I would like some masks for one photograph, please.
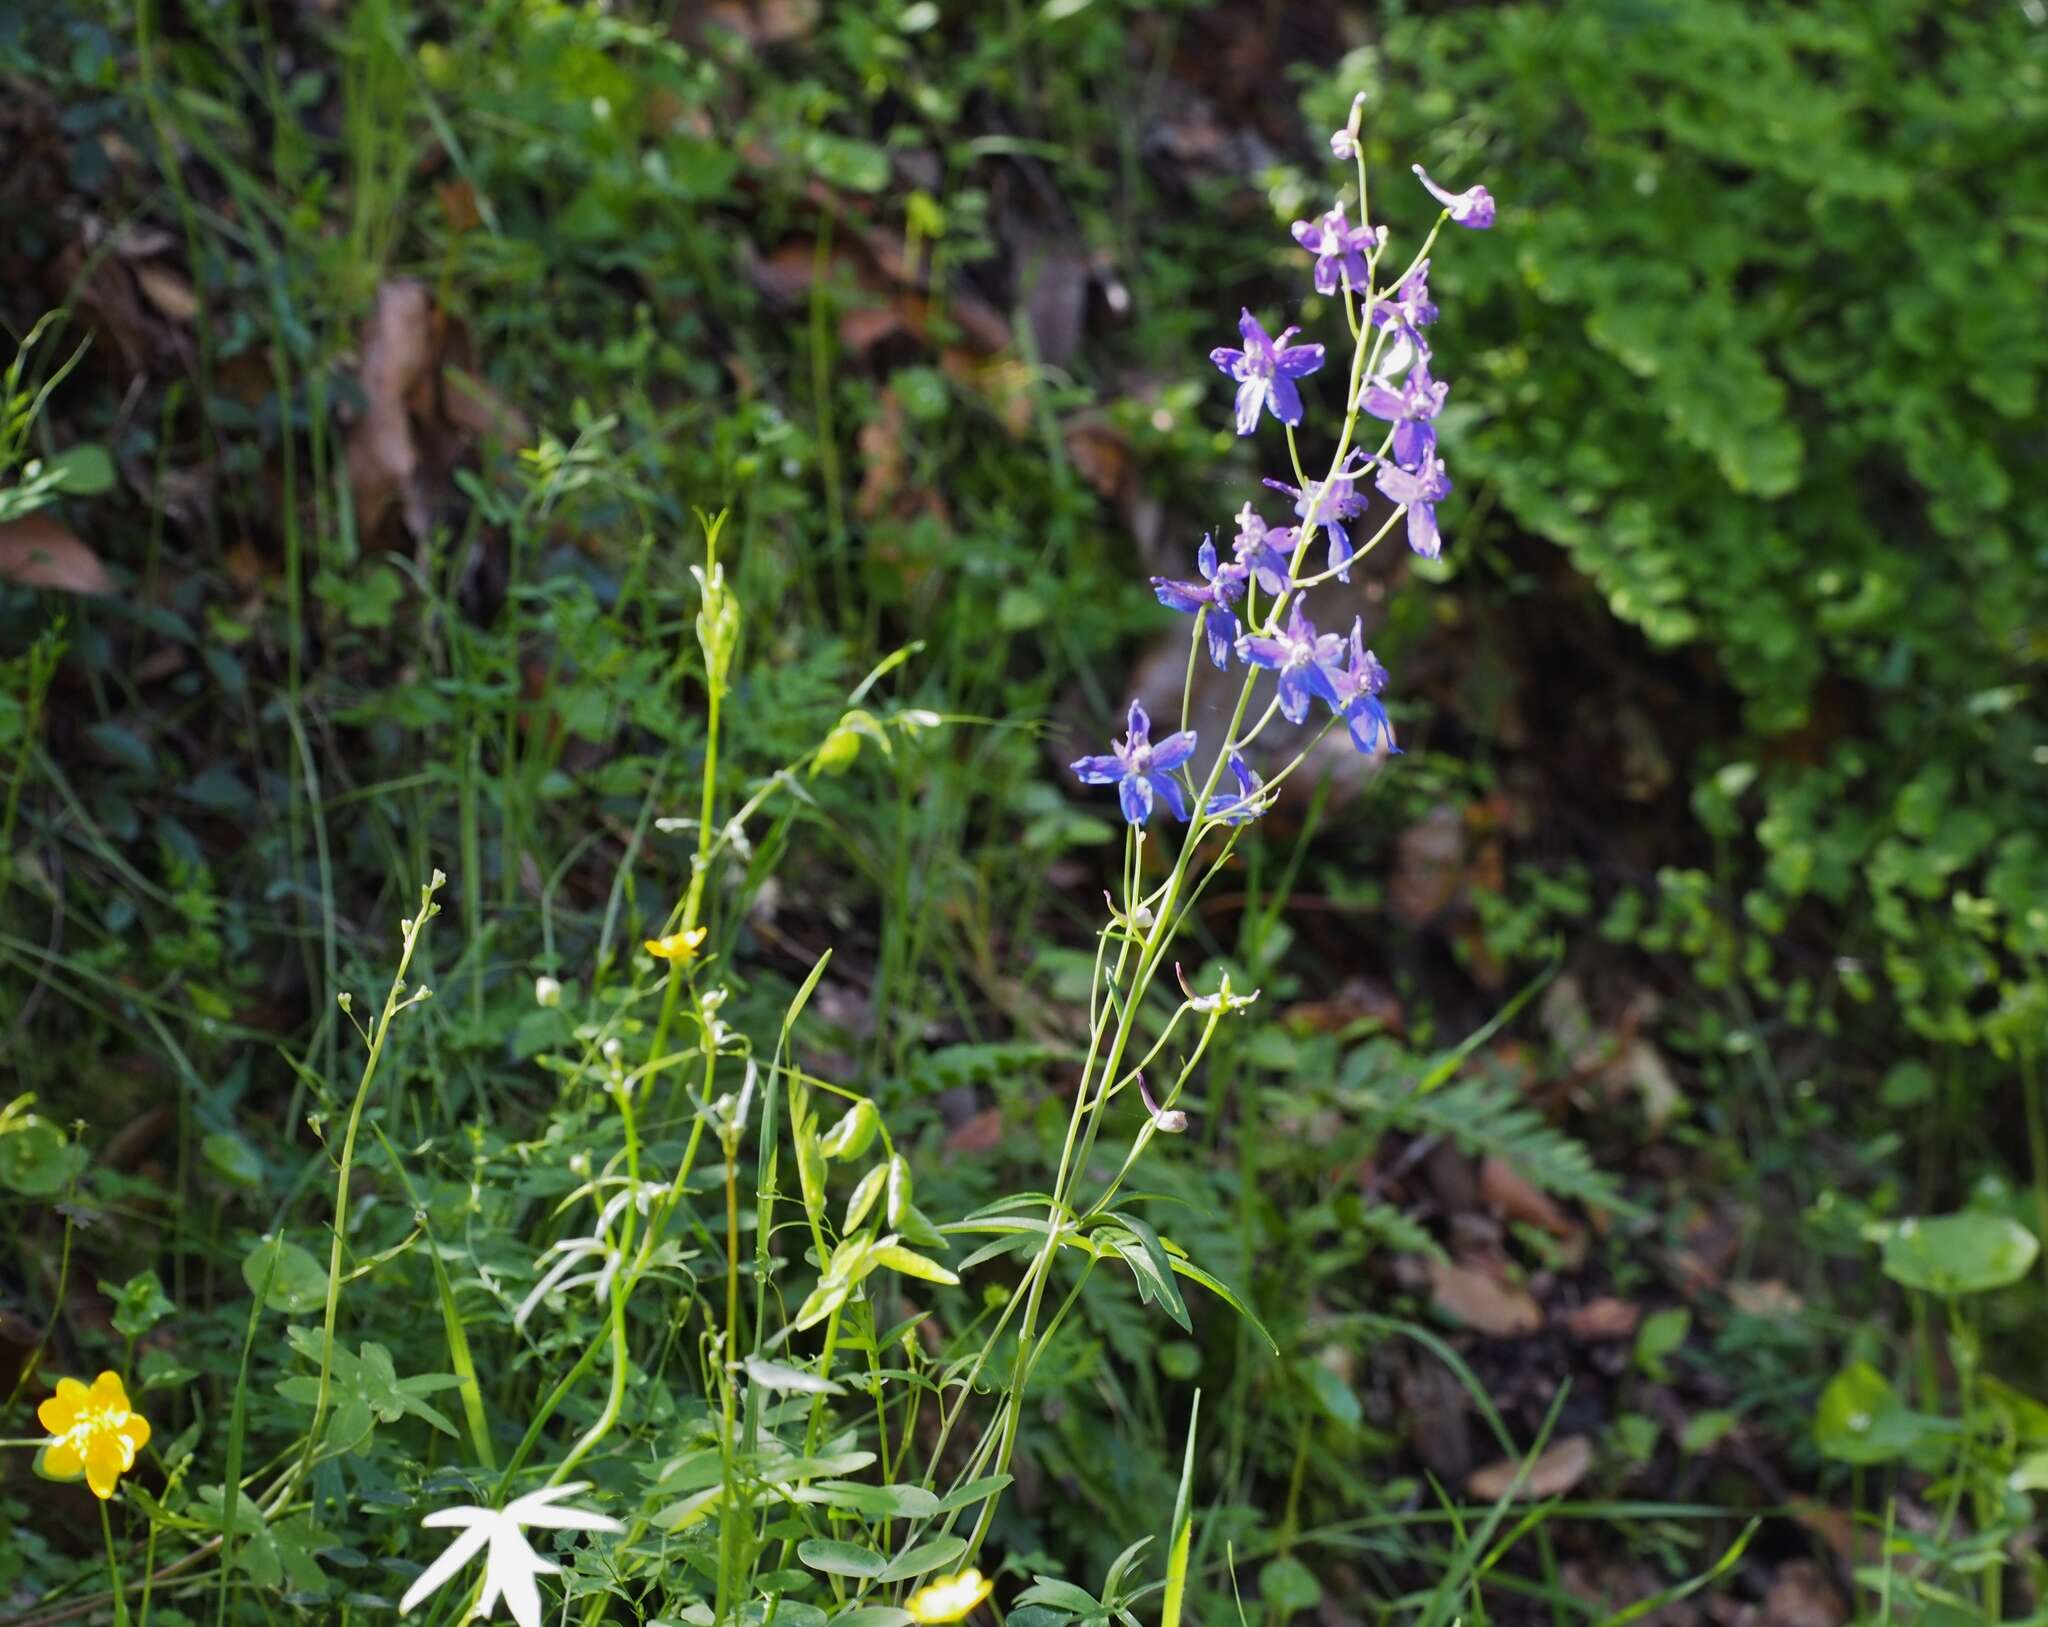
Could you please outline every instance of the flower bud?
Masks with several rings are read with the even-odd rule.
[[[537,1006],[544,1008],[554,1008],[560,1005],[563,990],[561,983],[551,976],[542,975],[536,978],[534,986],[534,996]]]

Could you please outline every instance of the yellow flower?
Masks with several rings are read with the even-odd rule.
[[[674,963],[686,963],[694,958],[699,947],[707,936],[707,928],[699,926],[688,930],[645,941],[646,951],[655,957]]]
[[[994,1585],[992,1578],[984,1578],[977,1568],[970,1568],[953,1576],[942,1577],[912,1593],[903,1606],[915,1621],[928,1627],[957,1621],[969,1614],[988,1597]]]
[[[119,1374],[104,1370],[89,1387],[75,1378],[60,1379],[55,1394],[41,1402],[36,1416],[54,1438],[44,1453],[43,1466],[52,1475],[65,1479],[83,1472],[94,1495],[103,1500],[112,1497],[119,1475],[133,1469],[138,1452],[150,1440],[151,1428],[146,1418],[132,1410]]]

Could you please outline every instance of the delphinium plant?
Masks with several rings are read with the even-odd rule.
[[[1392,269],[1388,231],[1369,223],[1360,100],[1331,147],[1356,167],[1358,225],[1341,202],[1293,230],[1351,341],[1334,444],[1318,478],[1303,464],[1304,381],[1324,371],[1326,349],[1240,316],[1241,344],[1212,354],[1235,384],[1238,432],[1283,427],[1294,524],[1274,527],[1246,502],[1227,558],[1205,540],[1194,579],[1155,581],[1161,602],[1190,616],[1189,688],[1200,658],[1242,674],[1233,713],[1204,758],[1187,716],[1161,735],[1134,701],[1121,742],[1073,765],[1082,782],[1114,787],[1127,829],[1121,877],[1096,943],[1080,1075],[1051,1184],[942,1223],[920,1209],[915,1171],[876,1100],[800,1065],[791,1041],[832,957],[820,957],[763,1044],[737,1016],[747,984],[730,962],[762,822],[871,743],[885,753],[944,720],[871,698],[886,665],[857,688],[824,741],[731,804],[720,732],[744,627],[709,521],[695,632],[707,700],[700,804],[662,827],[694,843],[688,885],[621,978],[599,963],[582,980],[547,975],[533,989],[565,1042],[544,1059],[560,1094],[540,1133],[521,1143],[483,1132],[418,1143],[409,1117],[377,1105],[393,1031],[429,992],[408,982],[437,908],[438,872],[404,924],[398,975],[362,1035],[366,1058],[331,1152],[335,1173],[324,1260],[276,1232],[243,1265],[254,1295],[225,1449],[205,1458],[192,1430],[166,1450],[113,1369],[89,1385],[67,1378],[41,1410],[43,1472],[84,1476],[103,1507],[120,1494],[139,1529],[105,1535],[116,1615],[168,1605],[187,1621],[210,1585],[224,1615],[231,1574],[310,1599],[332,1590],[319,1562],[346,1521],[351,1610],[385,1606],[442,1625],[504,1606],[521,1626],[610,1615],[712,1627],[900,1627],[960,1620],[989,1597],[1001,1566],[990,1548],[1036,1370],[1099,1263],[1122,1263],[1145,1302],[1187,1328],[1181,1280],[1248,1307],[1144,1219],[1129,1178],[1157,1140],[1188,1127],[1183,1099],[1219,1025],[1257,1000],[1256,990],[1194,987],[1171,959],[1189,908],[1324,735],[1341,725],[1360,752],[1394,753],[1383,669],[1355,620],[1347,636],[1315,626],[1311,591],[1348,573],[1399,527],[1421,555],[1440,549],[1436,507],[1450,491],[1434,423],[1446,392],[1431,370],[1429,258],[1444,225],[1490,227],[1495,206],[1483,186],[1452,194],[1419,177],[1443,208],[1420,248]],[[1164,1627],[1176,1627],[1187,1577],[1192,1425],[1161,1578],[1140,1581],[1143,1540],[1114,1562],[1096,1590],[1041,1575],[1003,1602],[1042,1627],[1118,1615],[1158,1591]],[[352,1335],[349,1288],[409,1271],[433,1298],[451,1371],[399,1373],[389,1349]],[[1023,1261],[963,1329],[939,1332],[929,1296],[1004,1258]],[[402,1193],[415,1219],[388,1249],[370,1249],[358,1168],[371,1160],[387,1214]],[[277,1418],[287,1404],[298,1438],[256,1451],[254,1415]],[[414,1454],[369,1450],[376,1429],[408,1425],[419,1439]],[[156,1497],[125,1494],[152,1450],[168,1474]],[[1150,836],[1170,818],[1184,827],[1171,860],[1152,862]],[[182,1490],[198,1460],[223,1463],[223,1483]],[[292,1320],[281,1348],[257,1338],[265,1314]],[[1367,481],[1393,508],[1367,535]],[[1319,726],[1276,755],[1272,736],[1314,718]],[[1169,965],[1178,989],[1169,1011],[1153,998]],[[566,1533],[550,1556],[534,1532]]]

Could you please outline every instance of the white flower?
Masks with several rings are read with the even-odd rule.
[[[459,1527],[463,1531],[412,1584],[399,1604],[403,1615],[445,1584],[488,1544],[484,1584],[474,1614],[481,1618],[490,1616],[501,1593],[519,1627],[541,1627],[541,1602],[536,1580],[539,1575],[559,1573],[561,1567],[540,1557],[522,1535],[522,1526],[594,1532],[618,1532],[624,1529],[619,1521],[588,1511],[552,1505],[588,1488],[589,1482],[577,1482],[531,1493],[496,1511],[468,1505],[437,1511],[423,1518],[423,1527]]]
[[[1182,967],[1176,962],[1175,971],[1190,1009],[1200,1013],[1233,1013],[1246,1009],[1258,1000],[1261,991],[1255,990],[1247,996],[1233,993],[1227,971],[1223,974],[1218,991],[1210,995],[1196,995],[1193,990]]]
[[[540,1256],[542,1261],[555,1257],[515,1312],[515,1326],[522,1328],[542,1300],[557,1292],[564,1293],[594,1285],[598,1304],[604,1304],[624,1258],[609,1240],[613,1225],[630,1203],[645,1217],[654,1199],[667,1195],[667,1186],[643,1181],[616,1193],[604,1206],[592,1234],[555,1243]],[[596,1262],[591,1269],[572,1278],[569,1274],[584,1262]]]
[[[538,1006],[544,1008],[553,1008],[559,1006],[564,988],[558,980],[550,976],[543,975],[536,978],[534,989],[534,997]]]

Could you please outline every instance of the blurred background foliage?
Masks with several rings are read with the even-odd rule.
[[[98,1199],[127,1217],[94,1238],[88,1280],[158,1269],[177,1304],[238,1330],[240,1283],[218,1253],[302,1201],[348,1060],[332,992],[373,983],[417,881],[438,863],[454,878],[404,1062],[421,1137],[475,1124],[489,1159],[547,1122],[532,979],[616,963],[683,885],[703,722],[693,698],[694,506],[733,508],[726,559],[750,618],[728,740],[756,776],[834,735],[834,763],[761,830],[732,915],[746,1013],[771,1015],[828,943],[824,1066],[923,1115],[938,1209],[1030,1185],[1057,1144],[1059,1070],[1114,831],[1057,767],[1182,650],[1146,587],[1258,488],[1207,357],[1237,307],[1317,315],[1285,222],[1327,206],[1323,139],[1366,88],[1374,215],[1413,243],[1430,217],[1405,165],[1495,191],[1500,227],[1437,256],[1451,500],[1443,563],[1385,562],[1365,593],[1409,756],[1367,785],[1339,780],[1247,849],[1244,892],[1207,910],[1196,947],[1265,987],[1267,1020],[1220,1051],[1184,1169],[1191,1250],[1252,1293],[1289,1357],[1269,1364],[1227,1319],[1162,1342],[1134,1299],[1096,1302],[1025,1448],[1065,1497],[1023,1489],[1009,1547],[1096,1568],[1170,1505],[1187,1387],[1223,1393],[1204,1545],[1259,1556],[1275,1621],[1332,1592],[1396,1599],[1441,1538],[1393,1518],[1498,1454],[1480,1414],[1380,1318],[1463,1324],[1464,1371],[1527,1441],[1571,1377],[1564,1431],[1598,1442],[1590,1494],[1747,1502],[1853,1493],[1807,1438],[1822,1350],[1906,1351],[1908,1305],[1876,1273],[1864,1223],[1968,1202],[2038,1226],[2046,1178],[2035,1061],[2048,1034],[2048,586],[2041,386],[2048,367],[2048,35],[2028,7],[1899,0],[1762,9],[1698,0],[1537,6],[939,5],[171,4],[1,15],[0,309],[18,337],[52,308],[15,395],[88,345],[13,457],[74,460],[24,523],[62,531],[63,582],[0,557],[6,1064],[53,1122],[89,1121]],[[1441,1273],[1481,1242],[1548,1327],[1470,1339]],[[1425,1064],[1560,959],[1564,970],[1429,1116],[1403,1093]],[[0,1283],[31,1329],[51,1316],[62,1226],[27,1202]],[[1559,1302],[1628,1300],[1686,1347],[1596,1353],[1556,1333]],[[1719,1551],[1672,1521],[1618,1515],[1628,1539],[1589,1541],[1666,1581]],[[1588,1225],[1469,1189],[1490,1158],[1622,1225]],[[873,692],[950,722],[883,738],[843,722],[854,686],[907,648]],[[2029,1287],[1987,1323],[1994,1340],[2037,1338],[2045,1307]],[[53,1533],[0,1558],[0,1582],[32,1591]],[[1522,1587],[1551,1608],[1572,1591],[1549,1560]],[[67,1303],[64,1342],[91,1348],[94,1309]]]

